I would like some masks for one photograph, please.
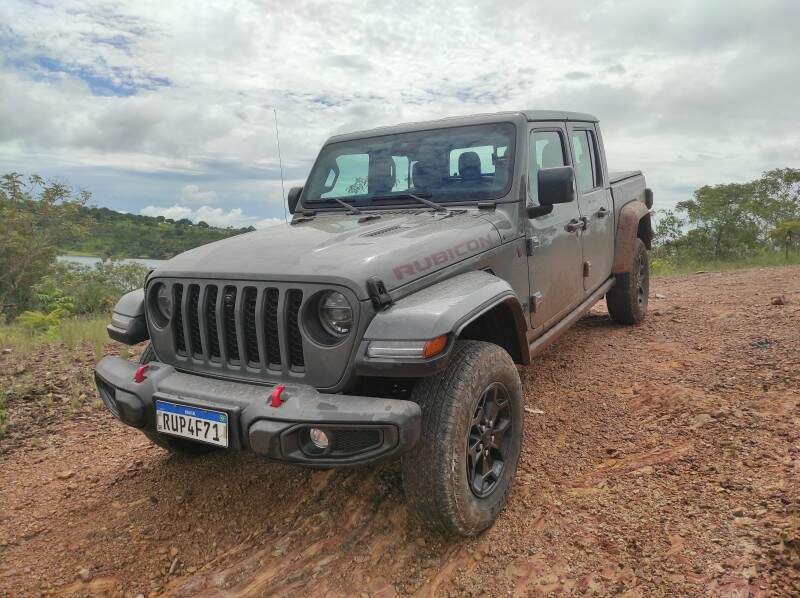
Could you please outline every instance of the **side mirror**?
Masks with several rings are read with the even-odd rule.
[[[557,204],[573,202],[576,198],[574,182],[574,174],[573,167],[569,166],[560,166],[562,167],[545,168],[538,171],[538,197],[540,206],[551,206]]]
[[[287,198],[288,207],[288,211],[293,214],[294,214],[302,192],[303,188],[302,186],[300,187],[294,187],[289,190]]]

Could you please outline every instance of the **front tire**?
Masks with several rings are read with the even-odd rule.
[[[649,294],[649,258],[646,246],[642,240],[637,238],[634,247],[633,259],[630,271],[616,276],[616,283],[606,295],[606,301],[609,313],[612,319],[618,323],[627,325],[640,324],[646,318]]]
[[[422,433],[418,444],[402,458],[403,483],[407,497],[427,525],[442,532],[463,536],[473,536],[491,526],[505,505],[520,455],[522,436],[522,389],[517,369],[508,353],[497,345],[475,341],[461,341],[456,343],[449,365],[443,372],[418,382],[411,397],[422,408]]]
[[[198,442],[177,438],[171,437],[153,430],[143,430],[143,432],[151,442],[173,453],[194,456],[207,454],[219,450],[217,447]],[[139,361],[140,364],[145,364],[158,359],[150,342],[141,355]]]

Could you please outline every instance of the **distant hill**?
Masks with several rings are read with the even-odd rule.
[[[117,212],[108,208],[84,207],[80,209],[81,216],[89,222],[89,233],[79,241],[70,243],[60,248],[61,253],[75,255],[86,255],[119,258],[135,258],[168,259],[186,250],[215,241],[247,232],[253,231],[254,227],[240,228],[219,228],[210,226],[204,222],[195,224],[186,218],[176,221],[162,217],[151,217]]]

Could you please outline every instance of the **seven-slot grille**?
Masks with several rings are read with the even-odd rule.
[[[304,372],[305,361],[298,319],[303,297],[302,290],[249,285],[245,283],[184,283],[176,282],[171,284],[174,307],[170,327],[176,353],[180,357],[212,364],[226,364],[228,368],[254,370],[277,373],[285,370]],[[281,310],[285,315],[282,321]]]

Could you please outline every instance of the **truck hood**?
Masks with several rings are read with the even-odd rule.
[[[366,279],[374,276],[382,280],[389,290],[500,245],[500,236],[493,219],[504,218],[497,212],[488,214],[474,210],[440,213],[412,210],[381,212],[381,218],[365,220],[363,216],[345,214],[340,212],[322,213],[310,220],[291,225],[278,225],[216,242],[185,252],[159,266],[153,276],[185,277],[236,280],[323,282],[348,286],[362,299],[367,299]]]

